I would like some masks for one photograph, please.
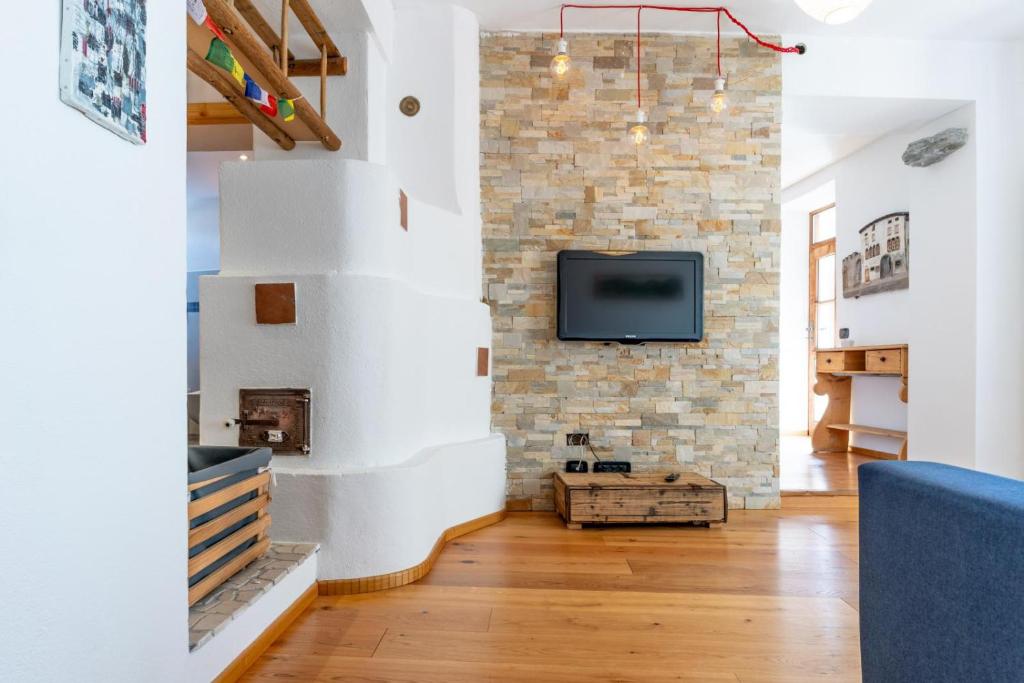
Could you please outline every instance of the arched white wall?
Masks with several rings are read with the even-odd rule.
[[[479,96],[479,28],[475,15],[462,7],[419,4],[403,6],[396,14],[394,56],[387,88],[388,162],[406,189],[421,200],[469,219],[479,219]],[[398,102],[407,95],[415,96],[421,101],[421,111],[414,117],[407,117],[398,110]]]

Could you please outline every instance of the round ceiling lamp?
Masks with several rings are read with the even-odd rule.
[[[849,22],[858,16],[871,4],[872,0],[795,0],[796,4],[806,13],[817,20],[827,24],[835,25]]]

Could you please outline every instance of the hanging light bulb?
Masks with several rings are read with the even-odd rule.
[[[714,114],[720,114],[728,108],[728,99],[725,91],[726,85],[725,77],[719,76],[715,80],[715,89],[710,102],[710,108]]]
[[[806,13],[817,20],[827,24],[842,24],[852,20],[871,4],[872,0],[795,0],[796,4]]]
[[[551,61],[550,68],[550,72],[555,78],[562,79],[568,74],[571,66],[571,60],[567,50],[568,46],[567,42],[564,38],[559,40],[557,53]]]
[[[629,133],[630,138],[633,143],[638,146],[642,146],[648,142],[650,137],[649,128],[645,125],[647,120],[646,114],[642,109],[638,109],[636,123],[630,128]]]

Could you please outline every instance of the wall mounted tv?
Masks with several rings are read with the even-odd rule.
[[[703,338],[703,255],[696,252],[603,252],[567,250],[558,253],[558,316],[557,335],[560,340],[601,341],[631,344],[660,341],[696,342]]]

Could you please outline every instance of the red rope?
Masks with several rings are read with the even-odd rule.
[[[560,10],[560,37],[564,37],[564,10],[569,9],[635,9],[639,11],[645,9],[668,11],[699,13],[717,13],[720,27],[720,18],[722,13],[749,37],[760,46],[782,53],[803,53],[803,49],[799,46],[783,46],[765,41],[751,31],[724,6],[708,7],[684,7],[660,5],[638,4],[608,4],[596,5],[562,4]]]

